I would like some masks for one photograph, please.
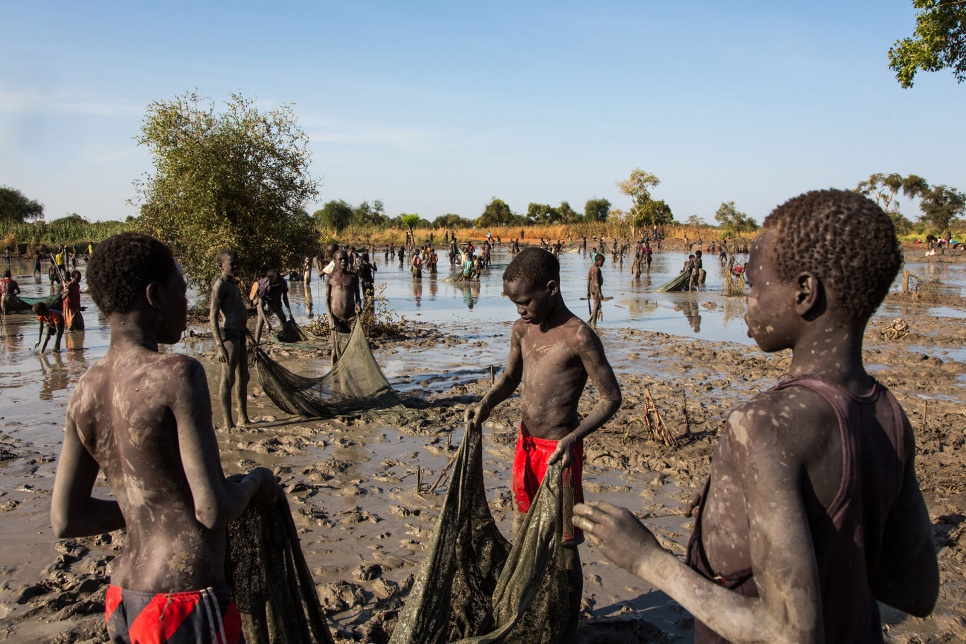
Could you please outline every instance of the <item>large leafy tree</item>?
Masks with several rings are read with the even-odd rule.
[[[935,72],[944,69],[951,69],[958,83],[966,80],[966,4],[961,0],[913,0],[912,4],[918,10],[913,38],[899,39],[888,52],[890,68],[896,73],[897,80],[903,88],[911,88],[917,71]]]
[[[662,200],[654,200],[650,191],[660,185],[660,181],[656,175],[635,167],[628,180],[616,183],[618,187],[623,194],[631,198],[632,206],[628,213],[628,217],[634,226],[646,226],[670,224],[673,220],[673,215],[669,206]]]
[[[189,281],[203,293],[218,270],[216,259],[218,251],[228,248],[238,251],[244,276],[252,277],[265,267],[283,268],[299,264],[300,258],[313,252],[316,244],[311,218],[304,212],[304,204],[318,194],[318,182],[308,174],[310,158],[307,135],[301,130],[289,105],[263,112],[241,94],[233,94],[218,113],[214,103],[189,92],[170,101],[160,100],[150,104],[137,142],[152,151],[154,170],[145,181],[136,183],[142,204],[140,226],[175,248]]]
[[[723,202],[716,211],[715,218],[725,233],[729,233],[752,232],[759,229],[759,224],[745,213],[738,210],[733,201],[729,202]]]
[[[435,228],[469,228],[473,227],[474,223],[473,221],[462,217],[457,214],[449,213],[448,214],[442,215],[433,220],[432,225]]]
[[[481,215],[476,221],[477,228],[484,228],[505,225],[513,225],[518,221],[508,205],[502,200],[494,197],[486,207]]]
[[[899,173],[875,173],[857,185],[855,191],[873,199],[891,218],[899,234],[908,234],[912,229],[912,222],[902,214],[897,198],[900,193],[907,197],[916,197],[929,188],[927,182],[917,175],[910,175],[904,178]]]
[[[29,199],[19,190],[5,186],[0,188],[0,223],[11,223],[42,219],[44,215],[44,205],[35,200]]]
[[[315,223],[319,228],[332,229],[338,234],[352,223],[354,212],[352,206],[343,200],[330,200],[320,209],[315,211],[312,216]]]
[[[597,198],[587,200],[584,210],[584,221],[589,223],[606,221],[611,209],[611,204],[607,199]]]
[[[966,194],[945,185],[939,185],[929,188],[920,194],[920,209],[922,213],[920,219],[940,234],[948,230],[953,220],[966,214]]]

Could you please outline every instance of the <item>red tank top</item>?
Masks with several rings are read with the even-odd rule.
[[[806,387],[821,395],[835,411],[839,424],[843,460],[842,481],[835,499],[810,527],[818,568],[826,642],[883,642],[878,607],[869,584],[879,558],[884,527],[892,506],[901,492],[905,465],[909,457],[905,448],[905,427],[901,407],[889,391],[876,381],[868,394],[860,396],[841,386],[814,377],[801,377],[781,381],[773,390],[796,386]],[[701,539],[701,518],[704,513],[699,513],[688,547],[687,563],[702,575],[746,596],[758,597],[752,569],[721,575],[711,569]],[[727,641],[705,625],[695,620],[695,642],[723,642]],[[703,498],[707,498],[710,479],[706,484]]]

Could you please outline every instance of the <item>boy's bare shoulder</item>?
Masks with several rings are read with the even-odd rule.
[[[838,423],[835,411],[821,395],[806,387],[790,387],[780,390],[770,390],[760,393],[734,409],[729,415],[725,431],[725,445],[731,456],[754,455],[772,455],[793,450],[806,458],[813,450],[824,448],[831,427],[837,429]]]

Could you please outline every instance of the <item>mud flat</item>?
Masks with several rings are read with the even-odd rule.
[[[227,474],[262,465],[274,468],[289,496],[306,555],[334,634],[342,641],[385,641],[408,591],[432,532],[446,482],[428,491],[461,440],[463,410],[490,387],[490,365],[500,368],[508,350],[509,321],[455,315],[444,324],[409,322],[403,336],[376,340],[375,355],[402,396],[434,419],[425,433],[411,434],[367,421],[325,422],[293,419],[276,409],[256,385],[250,391],[254,427],[217,432]],[[0,571],[0,641],[103,642],[103,602],[112,560],[123,541],[123,533],[59,542],[50,535],[48,511],[67,398],[75,381],[106,348],[105,321],[91,311],[86,334],[71,338],[63,355],[40,357],[30,350],[37,334],[33,318],[9,326],[0,363]],[[766,355],[744,342],[717,341],[642,329],[604,319],[600,333],[623,390],[624,404],[617,417],[586,441],[586,496],[625,505],[644,518],[671,552],[682,555],[693,522],[676,514],[707,475],[710,455],[731,406],[776,383],[789,364],[789,354]],[[953,301],[937,307],[901,301],[889,303],[869,326],[865,358],[871,373],[895,393],[917,431],[917,468],[933,521],[942,577],[941,601],[933,615],[920,621],[884,607],[887,640],[901,642],[966,640],[966,537],[966,469],[962,458],[966,420],[966,337],[962,305]],[[605,562],[589,543],[581,547],[585,578],[581,642],[690,641],[692,618],[665,595]],[[519,398],[512,398],[494,411],[485,428],[484,465],[488,498],[500,528],[509,533],[512,510],[508,486],[510,463],[519,420]],[[273,347],[274,357],[299,373],[324,373],[329,358],[317,351]],[[216,391],[219,366],[202,327],[175,349],[197,356],[208,370],[210,387]],[[645,387],[679,443],[669,448],[656,441],[646,425]],[[699,311],[719,313],[739,301],[698,293]],[[887,330],[896,315],[903,315],[912,329],[897,340]],[[581,402],[587,409],[596,399],[591,388]]]

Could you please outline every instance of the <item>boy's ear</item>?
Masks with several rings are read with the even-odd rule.
[[[556,280],[550,280],[547,284],[547,289],[550,293],[552,295],[556,294],[559,290],[559,286]]]
[[[152,308],[159,309],[161,308],[160,288],[159,284],[155,282],[151,282],[146,286],[145,291],[146,298],[148,303]]]
[[[803,272],[796,277],[795,306],[799,316],[811,320],[819,316],[824,310],[824,288],[819,279],[812,272]]]

